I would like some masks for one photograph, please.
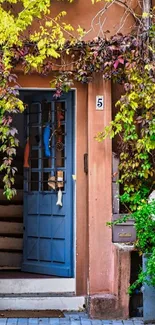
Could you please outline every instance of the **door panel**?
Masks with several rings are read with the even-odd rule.
[[[21,95],[22,99],[27,105],[25,120],[26,136],[26,142],[29,138],[30,147],[29,168],[24,168],[24,249],[22,269],[24,271],[58,276],[69,277],[73,277],[73,185],[72,181],[73,165],[73,92],[68,93],[65,97],[55,101],[52,92],[24,91]],[[47,123],[50,127],[50,139],[48,148],[51,154],[47,157],[47,149],[45,152],[44,139],[44,134]],[[56,205],[59,187],[62,193],[62,206]]]

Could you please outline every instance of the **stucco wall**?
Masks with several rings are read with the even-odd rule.
[[[105,302],[106,297],[111,297],[111,306],[115,305],[117,315],[123,315],[123,309],[120,311],[120,304],[117,302],[124,300],[123,307],[127,317],[128,299],[125,292],[128,284],[130,263],[129,256],[120,255],[120,260],[118,257],[118,253],[112,243],[112,235],[111,230],[106,225],[106,221],[111,221],[112,214],[111,173],[112,161],[111,163],[112,155],[111,141],[107,140],[100,145],[94,138],[97,132],[103,129],[104,126],[108,124],[111,119],[112,110],[111,103],[111,86],[109,82],[103,82],[102,75],[96,75],[93,83],[88,86],[79,84],[74,84],[77,89],[76,124],[76,157],[77,175],[76,214],[76,260],[77,294],[90,294],[113,295],[104,297],[103,301]],[[104,2],[102,1],[92,7],[91,0],[75,0],[73,4],[69,4],[65,1],[61,3],[53,0],[51,8],[53,17],[64,9],[68,13],[65,21],[71,23],[76,29],[80,24],[86,31],[91,30],[87,35],[85,39],[91,39],[97,36],[103,36],[98,25],[98,19],[92,20],[103,7]],[[106,19],[103,28],[104,31],[109,30],[112,35],[119,29],[121,19],[123,16],[125,9],[116,4],[109,8],[106,14],[102,16],[102,22]],[[52,75],[44,77],[38,75],[24,76],[20,70],[19,75],[19,84],[23,87],[48,88]],[[125,19],[122,30],[125,33],[130,32],[134,22],[133,16],[129,14]],[[95,100],[97,95],[103,95],[105,104],[103,112],[96,111]],[[83,155],[88,151],[88,176],[84,173],[83,162]],[[138,10],[136,1],[129,1],[135,10]],[[36,30],[40,24],[36,21],[32,28]],[[124,280],[122,270],[127,270],[127,275]],[[121,259],[121,270],[117,267]],[[122,295],[120,292],[120,286],[122,289]],[[125,285],[121,285],[124,281]]]
[[[87,33],[85,37],[86,40],[90,40],[95,37],[98,36],[104,37],[104,32],[109,31],[108,36],[117,32],[126,33],[130,32],[132,28],[135,24],[135,20],[132,15],[127,9],[126,7],[118,3],[110,4],[109,8],[105,12],[101,12],[105,5],[105,0],[92,5],[91,0],[76,0],[71,4],[68,3],[67,0],[63,1],[52,0],[51,7],[51,16],[54,17],[61,11],[66,11],[67,15],[64,20],[72,25],[76,29],[79,25],[84,28]],[[140,9],[137,0],[127,0],[126,2],[132,9],[135,13],[140,13]],[[33,29],[38,29],[39,25],[39,20],[36,20],[35,24],[33,25]],[[103,14],[98,16],[98,13]]]

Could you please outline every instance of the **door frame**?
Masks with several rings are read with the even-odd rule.
[[[76,179],[73,183],[73,277],[69,278],[60,278],[67,282],[70,279],[74,280],[74,288],[75,288],[74,292],[76,292]],[[76,88],[72,88],[69,90],[73,92],[73,134],[74,138],[73,145],[73,175],[76,175],[76,145],[77,141],[76,136],[76,125],[77,105],[77,90]],[[22,87],[19,89],[19,93],[26,90],[27,91],[48,91],[52,92],[56,90],[55,88],[43,87]],[[73,283],[71,283],[72,288],[73,287]]]

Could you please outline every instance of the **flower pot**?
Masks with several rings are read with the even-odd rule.
[[[155,287],[151,286],[149,286],[145,283],[144,282],[143,289],[143,313],[144,323],[155,323]],[[144,254],[143,257],[143,270],[145,273],[147,265],[148,254]]]

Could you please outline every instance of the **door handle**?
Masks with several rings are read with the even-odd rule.
[[[84,171],[87,175],[88,173],[88,153],[85,153],[84,156]]]

